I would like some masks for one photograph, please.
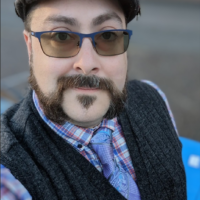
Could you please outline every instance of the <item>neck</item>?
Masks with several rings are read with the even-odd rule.
[[[88,122],[87,121],[85,122],[73,121],[73,119],[69,122],[77,126],[85,128],[93,128],[99,125],[103,119],[100,119]]]

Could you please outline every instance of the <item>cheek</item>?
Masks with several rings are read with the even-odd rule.
[[[53,91],[55,90],[57,85],[57,81],[59,77],[64,76],[69,73],[70,69],[71,71],[72,61],[69,59],[60,59],[46,56],[43,52],[39,44],[35,43],[34,45],[34,42],[32,47],[33,59],[33,68],[34,74],[36,78],[38,84],[40,88],[43,92],[48,94],[48,93]]]
[[[126,79],[127,73],[127,57],[126,53],[123,54],[118,56],[110,57],[110,60],[105,63],[105,66],[108,66],[105,68],[106,74],[107,72],[107,77],[111,79],[114,82],[118,89],[122,91],[123,90]]]

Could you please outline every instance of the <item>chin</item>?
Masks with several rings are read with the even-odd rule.
[[[70,120],[70,122],[74,124],[75,125],[83,127],[93,127],[98,125],[102,121],[103,117],[106,113],[109,107],[109,102],[107,106],[98,105],[97,103],[94,103],[94,105],[91,105],[88,109],[84,108],[79,104],[73,106],[71,105],[66,106],[63,108],[65,113],[69,116]]]
[[[85,105],[85,104],[77,99],[77,95],[71,95],[66,92],[63,100],[62,107],[64,111],[70,119],[70,122],[76,125],[84,127],[93,127],[99,124],[102,120],[104,115],[105,115],[109,108],[110,104],[110,99],[108,95],[104,92],[104,93],[100,95],[98,94],[91,104],[89,103]]]
[[[69,112],[67,113],[70,118],[70,122],[75,125],[83,127],[87,127],[88,128],[96,126],[100,124],[103,118],[104,114],[105,113],[99,113],[93,112],[91,113],[87,111],[85,112],[84,110],[82,113],[82,111],[78,114],[80,115],[76,115],[73,113],[72,112],[71,116]]]

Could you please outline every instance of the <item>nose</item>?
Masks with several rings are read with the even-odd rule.
[[[84,38],[82,42],[81,48],[80,51],[76,57],[77,57],[76,61],[74,62],[74,66],[73,66],[76,71],[81,74],[88,75],[93,75],[97,74],[100,68],[99,56],[98,55],[93,47],[92,43],[90,38]]]

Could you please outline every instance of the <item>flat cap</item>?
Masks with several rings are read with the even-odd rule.
[[[125,15],[127,22],[128,23],[138,15],[140,14],[140,9],[139,0],[119,0],[119,2],[121,5]],[[15,0],[15,4],[14,2],[16,14],[24,21],[29,10],[33,4],[38,4],[36,3],[40,2],[44,0]]]

